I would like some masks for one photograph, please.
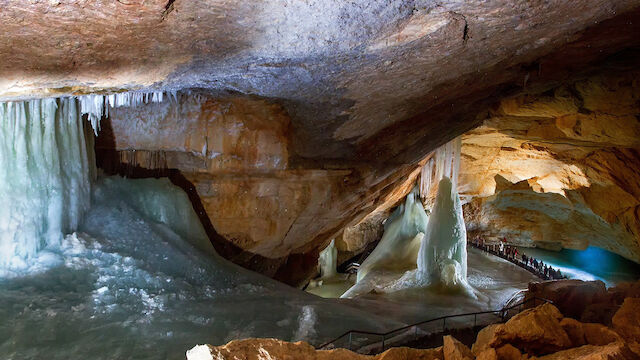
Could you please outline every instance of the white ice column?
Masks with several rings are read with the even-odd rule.
[[[420,249],[418,257],[418,275],[431,284],[440,283],[449,286],[466,284],[467,272],[466,231],[460,200],[456,190],[452,186],[451,181],[446,177],[440,181],[434,207],[429,219],[426,235]]]

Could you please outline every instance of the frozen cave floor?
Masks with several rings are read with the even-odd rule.
[[[223,344],[231,340],[252,337],[271,337],[289,341],[303,340],[318,345],[354,328],[383,332],[414,322],[447,314],[498,308],[535,277],[503,260],[471,249],[469,253],[469,283],[483,295],[477,300],[415,289],[388,294],[369,294],[353,299],[323,299],[243,269],[221,258],[213,250],[185,194],[166,179],[129,180],[118,177],[99,178],[92,191],[92,205],[77,232],[42,250],[21,269],[0,272],[0,356],[7,359],[65,359],[74,358],[109,359],[167,359],[184,358],[185,351],[197,344]],[[341,287],[340,282],[326,281],[327,285]]]
[[[313,344],[323,343],[351,328],[366,328],[379,331],[397,327],[401,323],[342,305],[335,299],[322,299],[245,270],[219,257],[205,241],[204,234],[185,194],[166,179],[127,180],[116,176],[100,179],[93,190],[92,205],[77,233],[66,236],[61,243],[41,250],[35,258],[29,259],[27,268],[0,273],[0,357],[4,359],[180,359],[195,344],[223,344],[231,340],[249,337],[272,337],[290,341],[305,340]]]
[[[390,319],[409,324],[442,316],[499,309],[526,290],[530,282],[539,282],[539,278],[507,261],[474,248],[468,247],[468,283],[474,288],[477,299],[459,293],[443,292],[438,289],[420,288],[406,289],[393,292],[376,292],[359,295],[351,299],[340,299],[340,302],[351,307],[376,314],[381,314]],[[344,280],[345,285],[339,286],[335,281],[328,283],[328,289],[324,285],[313,289],[314,293],[329,297],[328,295],[340,296],[339,290],[347,286],[350,280]],[[403,274],[388,274],[389,278],[398,278]]]

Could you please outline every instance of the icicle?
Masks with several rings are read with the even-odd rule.
[[[461,149],[461,137],[458,137],[435,150],[433,157],[426,163],[421,172],[420,194],[422,199],[425,200],[429,198],[431,193],[437,191],[437,185],[442,179],[446,177],[450,179],[455,187],[457,187],[458,176],[459,172]]]
[[[106,95],[85,95],[77,97],[81,106],[81,114],[87,114],[96,136],[97,136],[100,129],[100,120],[104,117],[109,115],[109,108],[122,107],[135,107],[147,103],[155,103],[162,102],[165,98],[164,92],[126,92]],[[173,100],[177,100],[177,91],[172,91],[169,97],[169,101],[173,96]]]

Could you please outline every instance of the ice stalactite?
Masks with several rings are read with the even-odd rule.
[[[420,189],[420,195],[423,201],[435,196],[439,182],[445,177],[449,178],[452,182],[454,188],[457,188],[457,183],[459,170],[461,149],[461,137],[458,137],[453,140],[440,147],[434,152],[432,156],[423,167],[421,172]]]
[[[335,246],[335,239],[332,239],[329,245],[320,253],[319,258],[319,265],[321,277],[323,279],[328,279],[333,277],[337,275],[337,250]]]
[[[54,246],[60,242],[64,234],[75,230],[90,205],[91,176],[95,176],[93,148],[88,146],[79,107],[74,98],[0,103],[0,269],[18,269],[26,267],[29,259],[39,250],[47,246]]]
[[[162,102],[167,98],[177,101],[177,92],[129,92],[106,95],[95,94],[89,95],[79,96],[78,99],[81,108],[81,112],[88,115],[88,119],[92,124],[96,137],[98,132],[100,121],[103,116],[108,116],[109,112],[109,108],[122,107],[136,107],[142,104],[149,103],[157,103]]]

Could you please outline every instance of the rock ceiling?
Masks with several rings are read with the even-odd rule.
[[[637,43],[636,0],[512,1],[432,1],[376,0],[340,1],[108,0],[4,0],[0,12],[0,99],[147,88],[160,89],[200,88],[261,96],[282,102],[293,119],[295,155],[304,158],[352,158],[389,149],[389,145],[378,147],[376,135],[385,136],[405,120],[434,112],[447,118],[466,109],[462,103],[476,102],[497,91],[502,92],[529,82],[530,86],[560,79],[569,71],[575,70]],[[395,153],[422,142],[423,132],[403,142],[393,138]],[[469,125],[452,123],[452,133]],[[450,131],[432,141],[443,142]]]

